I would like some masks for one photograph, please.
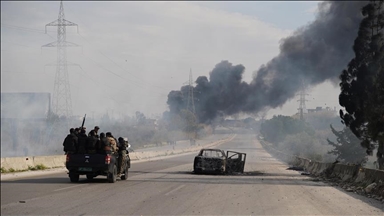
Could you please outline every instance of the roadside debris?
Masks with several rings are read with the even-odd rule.
[[[370,193],[372,190],[373,189],[375,188],[377,184],[375,183],[373,183],[369,185],[365,188],[365,192],[368,193]]]
[[[293,166],[286,169],[287,170],[291,170],[300,171],[304,171],[304,168],[302,167]]]

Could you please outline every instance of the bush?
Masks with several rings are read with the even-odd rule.
[[[0,168],[1,172],[2,173],[6,173],[7,171],[8,170],[3,167]]]
[[[47,167],[46,166],[42,164],[39,164],[35,166],[34,167],[30,166],[29,165],[28,170],[33,170],[31,171],[40,170],[44,170],[49,168]]]

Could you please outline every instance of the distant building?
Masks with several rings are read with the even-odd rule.
[[[1,119],[21,119],[25,120],[40,119],[46,119],[51,108],[50,103],[51,105],[51,93],[44,93],[28,92],[26,93],[1,93]]]
[[[335,106],[333,110],[331,107],[326,107],[324,110],[323,107],[319,107],[321,106],[317,107],[314,109],[307,109],[309,115],[314,113],[325,112],[337,112],[336,109],[336,108]],[[295,118],[299,118],[299,114],[297,112],[296,114],[291,117]]]

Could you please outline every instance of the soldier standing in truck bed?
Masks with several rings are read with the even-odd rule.
[[[105,135],[106,134],[102,132],[101,134],[100,132],[100,138],[97,144],[97,152],[101,154],[105,153],[109,154],[111,152],[105,152],[107,151],[106,148],[108,145],[108,141]]]
[[[111,132],[107,132],[106,135],[110,148],[110,151],[114,154],[118,153],[118,148],[116,140],[113,136]]]
[[[118,176],[120,176],[122,171],[124,170],[126,165],[127,151],[128,144],[123,137],[119,137],[118,142],[119,153],[118,166]]]
[[[92,154],[96,153],[97,143],[98,143],[98,139],[95,133],[96,132],[92,130],[86,140],[86,152],[90,154]]]
[[[98,127],[100,126],[95,126],[93,130],[91,130],[88,134],[88,136],[91,136],[91,133],[94,132],[95,133],[94,137],[95,135],[98,139],[99,137],[98,132],[100,128]]]
[[[70,134],[68,134],[63,143],[64,149],[65,154],[75,153],[76,152],[76,148],[78,144],[78,139],[75,133],[75,129],[73,128],[70,129]]]
[[[86,145],[87,137],[85,129],[81,129],[81,131],[79,135],[78,136],[78,153],[81,154],[85,154],[86,152]]]

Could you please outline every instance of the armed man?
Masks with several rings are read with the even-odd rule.
[[[98,132],[100,128],[98,127],[100,126],[95,126],[93,130],[91,130],[88,134],[88,136],[91,136],[91,133],[95,132],[93,133],[95,133],[94,137],[95,135],[98,139],[99,137]]]
[[[85,129],[81,129],[80,134],[78,136],[78,147],[79,145],[78,152],[79,154],[83,154],[86,153],[86,146],[87,138],[86,131]]]
[[[69,154],[77,152],[76,151],[76,149],[78,145],[78,138],[76,134],[75,133],[75,129],[73,128],[70,129],[70,134],[68,134],[63,143],[64,149],[65,154]]]
[[[127,138],[119,137],[118,142],[119,153],[118,166],[118,175],[119,177],[124,169],[125,169],[127,157],[128,140]]]
[[[86,152],[90,154],[93,154],[97,152],[97,147],[98,147],[97,145],[99,140],[98,139],[97,135],[95,134],[96,132],[92,130],[89,134],[89,135],[86,140]]]

